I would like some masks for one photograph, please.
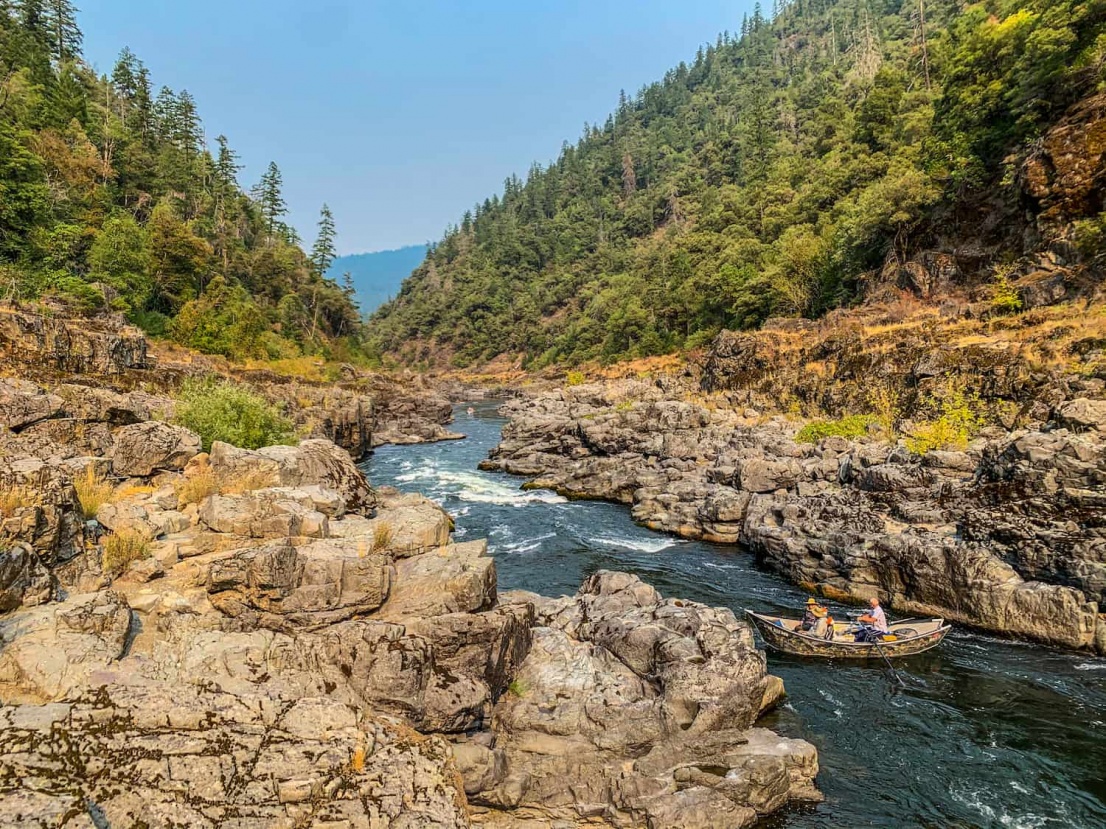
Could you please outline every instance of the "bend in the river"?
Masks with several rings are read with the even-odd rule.
[[[822,770],[819,781],[827,801],[812,810],[778,818],[778,825],[799,829],[850,826],[1016,829],[1106,826],[1106,660],[955,631],[939,649],[896,664],[908,687],[896,689],[879,664],[834,664],[769,654],[769,670],[784,678],[790,697],[766,725],[784,734],[802,737],[818,745]],[[602,568],[634,572],[669,596],[677,596],[736,610],[793,611],[806,598],[794,585],[756,568],[751,556],[737,549],[671,539],[632,524],[627,508],[599,502],[570,502],[547,491],[520,491],[521,480],[475,469],[497,443],[503,423],[494,402],[479,402],[471,416],[459,405],[455,429],[469,435],[466,441],[378,449],[365,466],[373,483],[421,492],[438,501],[455,517],[458,538],[487,538],[498,567],[500,590],[523,589],[547,595],[573,594],[584,578]]]

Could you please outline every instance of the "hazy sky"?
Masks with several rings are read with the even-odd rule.
[[[251,186],[271,159],[283,172],[291,222],[310,243],[321,204],[327,201],[337,217],[341,253],[369,251],[434,240],[468,208],[499,190],[510,172],[524,176],[533,159],[544,163],[555,158],[564,139],[576,141],[585,121],[602,122],[615,106],[621,87],[631,93],[661,75],[725,29],[736,31],[753,0],[367,0],[363,2],[269,0],[262,2],[235,0],[79,0],[86,58],[102,72],[109,72],[121,47],[129,46],[150,68],[154,85],[189,90],[197,100],[209,141],[224,132],[244,162],[242,184]]]

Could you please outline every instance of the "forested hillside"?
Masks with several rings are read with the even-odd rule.
[[[334,255],[334,221],[324,205],[317,240],[309,256],[285,221],[280,169],[273,162],[259,184],[247,195],[236,180],[241,166],[224,135],[209,149],[195,101],[187,91],[156,86],[140,59],[125,48],[109,76],[98,77],[81,57],[82,35],[69,0],[0,0],[0,299],[47,299],[84,315],[116,309],[152,334],[168,336],[189,347],[235,357],[285,357],[307,352],[350,358],[360,353],[361,326],[350,286],[341,287],[324,277]]]
[[[525,181],[511,176],[502,194],[483,201],[451,228],[394,300],[370,321],[377,348],[409,362],[471,364],[503,354],[523,354],[529,366],[651,355],[703,343],[722,328],[753,328],[770,316],[816,315],[863,299],[872,274],[921,250],[975,241],[977,278],[1002,280],[1026,247],[1050,240],[1024,236],[1037,206],[1021,198],[1017,171],[1039,136],[1073,104],[1098,90],[1103,81],[1105,0],[791,0],[766,15],[758,11],[662,80],[622,99],[604,125],[586,125],[583,136],[547,167],[534,164]],[[1065,229],[1069,262],[1091,263],[1102,251],[1101,194],[1082,221]]]

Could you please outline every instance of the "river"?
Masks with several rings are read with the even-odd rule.
[[[906,688],[894,684],[884,666],[813,662],[769,652],[769,670],[785,679],[787,702],[760,723],[783,734],[810,740],[819,750],[821,769],[818,782],[827,799],[816,807],[786,812],[765,825],[790,829],[827,829],[841,827],[900,827],[904,829],[1100,829],[1106,826],[1106,661],[955,630],[937,650],[895,663]],[[454,430],[468,435],[468,440],[418,446],[379,448],[364,466],[373,484],[420,492],[437,501],[454,516],[459,540],[487,538],[497,564],[500,590],[523,589],[554,596],[574,593],[583,579],[601,568],[635,572],[664,594],[731,608],[794,613],[807,596],[783,579],[756,568],[751,556],[737,548],[681,541],[635,526],[625,507],[597,502],[570,502],[547,491],[520,491],[520,478],[477,471],[477,465],[497,443],[504,423],[494,402],[474,402],[474,415],[459,405]]]

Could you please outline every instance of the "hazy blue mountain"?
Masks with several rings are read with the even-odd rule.
[[[343,256],[335,260],[327,275],[340,283],[344,273],[350,272],[355,287],[361,313],[367,316],[397,293],[403,281],[424,259],[426,252],[426,245],[414,245],[392,250]]]

